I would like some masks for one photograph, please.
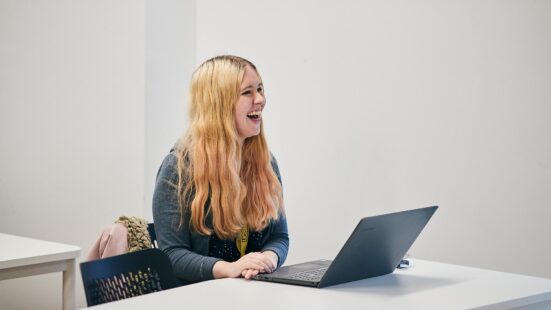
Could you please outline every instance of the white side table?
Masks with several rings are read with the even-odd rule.
[[[63,272],[63,310],[75,309],[75,277],[76,259],[80,253],[80,248],[75,246],[22,237],[0,233],[0,280],[4,280],[16,278],[55,272]]]

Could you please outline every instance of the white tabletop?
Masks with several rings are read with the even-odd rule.
[[[46,241],[11,235],[0,233],[0,269],[4,269],[61,260],[75,258],[79,256],[80,248],[76,246],[69,245]]]
[[[98,309],[225,309],[291,309],[391,309],[499,309],[522,306],[542,302],[551,302],[551,279],[539,278],[421,260],[412,260],[413,266],[407,270],[398,270],[389,275],[343,284],[321,289],[256,281],[247,281],[243,279],[226,279],[209,281],[101,305],[94,307]]]

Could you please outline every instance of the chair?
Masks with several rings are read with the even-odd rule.
[[[149,223],[148,226],[148,232],[150,236],[151,242],[152,247],[154,248],[158,248],[156,234],[154,226],[154,223]]]
[[[80,267],[87,303],[90,306],[137,296],[172,288],[177,286],[177,281],[173,273],[171,263],[165,253],[158,249],[147,249],[138,251],[97,260],[81,263]]]

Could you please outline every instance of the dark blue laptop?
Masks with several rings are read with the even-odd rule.
[[[334,260],[319,260],[282,267],[270,274],[259,274],[253,279],[264,281],[315,287],[319,288],[388,274],[393,272],[396,268],[435,212],[439,206],[423,208],[362,218]]]

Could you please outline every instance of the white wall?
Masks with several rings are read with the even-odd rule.
[[[282,170],[291,236],[290,261],[334,256],[359,219],[364,216],[437,204],[442,206],[410,252],[415,257],[547,277],[551,277],[551,268],[544,262],[551,254],[549,219],[551,215],[551,96],[551,1],[284,1],[198,1],[197,8],[197,57],[200,61],[220,53],[238,54],[250,59],[259,67],[266,86],[267,104],[265,119],[269,142]]]
[[[0,0],[0,206],[2,213],[0,220],[0,232],[14,234],[76,245],[82,247],[81,258],[85,256],[101,229],[123,214],[143,215],[144,169],[145,1],[73,1],[69,0],[31,1],[16,1]],[[0,281],[1,309],[61,309],[61,273],[13,280]],[[79,275],[76,281],[77,307],[85,306],[84,295]]]
[[[144,213],[148,219],[152,221],[152,198],[156,175],[162,161],[176,141],[183,133],[187,125],[186,97],[191,74],[195,66],[195,1],[165,0],[147,1],[146,14],[147,18],[146,27],[146,75],[145,108],[145,176],[144,188],[145,196]]]

